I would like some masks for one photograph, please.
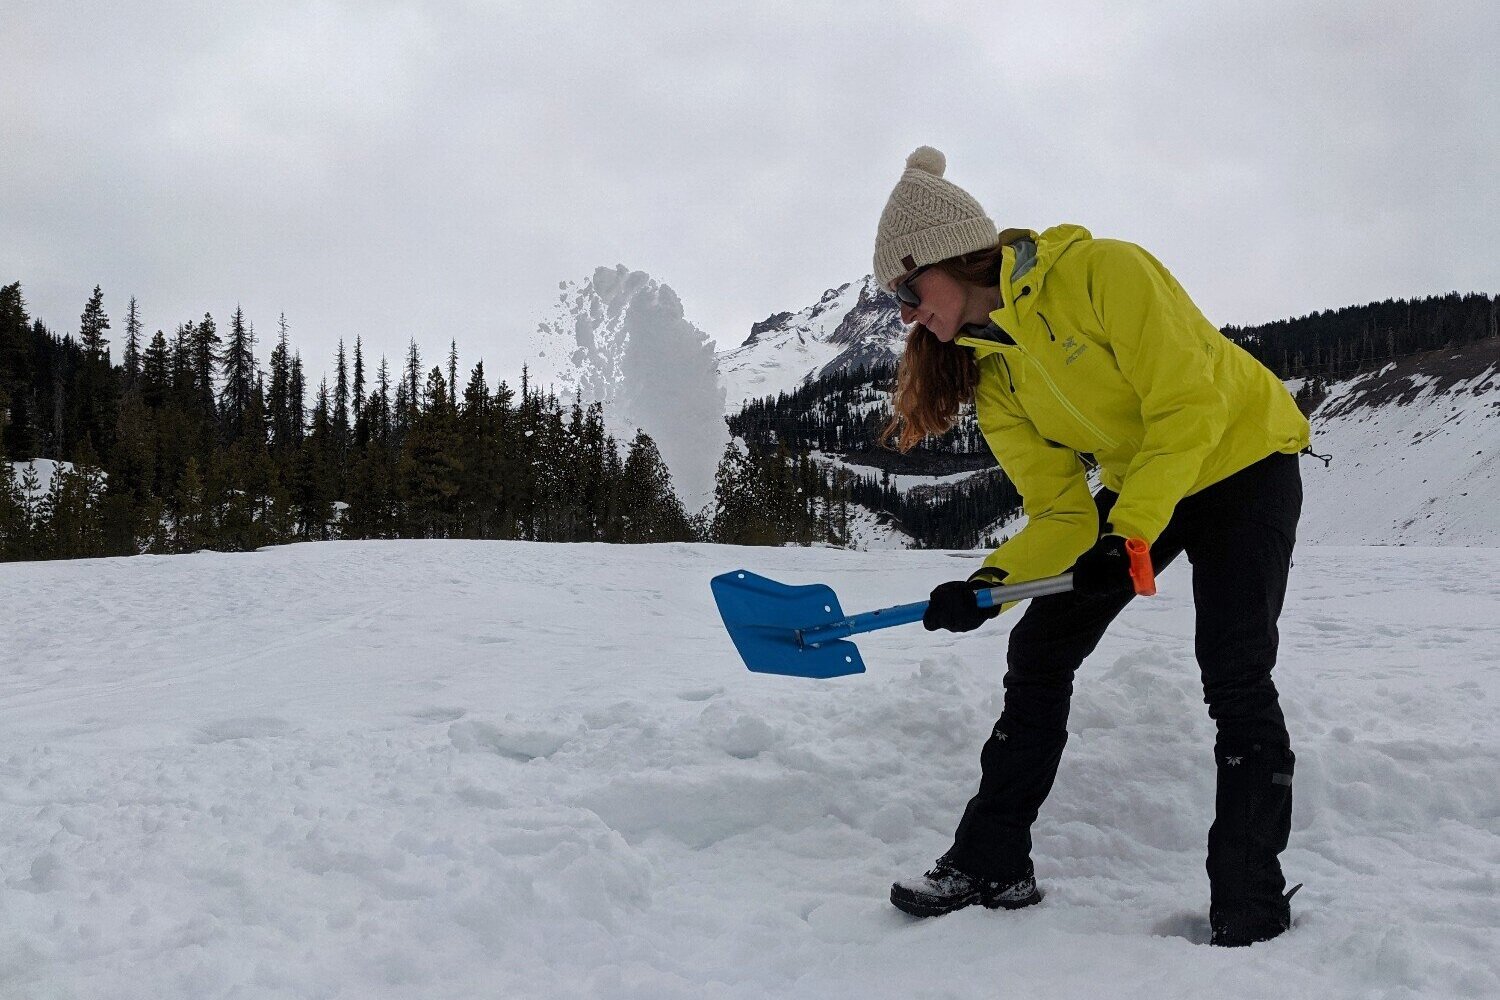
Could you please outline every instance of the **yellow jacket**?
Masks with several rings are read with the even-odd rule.
[[[1002,302],[986,335],[967,333],[955,341],[975,352],[980,374],[976,395],[977,421],[991,449],[1020,494],[1029,524],[984,560],[1016,583],[1064,572],[1096,541],[1100,528],[1079,454],[1092,454],[1099,464],[1103,484],[1120,495],[1109,520],[1116,534],[1156,541],[1179,501],[1276,452],[1297,453],[1311,442],[1309,424],[1277,377],[1211,325],[1166,268],[1140,246],[1118,240],[1094,239],[1082,226],[1061,225],[1042,232],[1006,231],[1000,286]]]

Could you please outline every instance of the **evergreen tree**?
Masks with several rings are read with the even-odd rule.
[[[494,419],[494,403],[489,397],[482,360],[472,370],[463,394],[463,403],[458,415],[458,431],[457,454],[464,456],[460,495],[463,500],[460,531],[466,538],[487,538],[495,528],[503,498],[503,485],[499,475],[497,439],[498,428]]]
[[[354,350],[352,395],[354,432],[354,445],[361,450],[369,439],[369,428],[367,415],[365,411],[366,404],[365,391],[365,378],[361,339],[357,335]]]
[[[304,440],[306,424],[305,402],[306,396],[305,380],[299,351],[293,355],[289,380],[289,393],[288,410],[293,442],[300,446]]]
[[[293,503],[297,510],[302,538],[322,540],[331,537],[336,497],[330,397],[326,377],[320,383],[313,410],[310,429],[301,448],[292,493]]]
[[[403,375],[396,384],[395,394],[392,405],[392,443],[398,445],[405,437],[414,418],[408,379]]]
[[[332,424],[333,440],[341,462],[345,454],[350,436],[349,401],[349,386],[347,364],[343,341],[341,337],[338,342],[336,361],[336,378],[333,399]]]
[[[70,441],[70,449],[78,449],[84,446],[108,456],[113,440],[117,398],[116,375],[110,364],[107,339],[103,332],[111,327],[103,308],[101,288],[97,284],[80,317],[79,338],[82,348],[81,362],[76,371],[71,397],[74,416],[71,422],[76,429],[76,436],[64,439]]]
[[[269,357],[270,380],[267,396],[267,407],[272,445],[280,452],[284,453],[296,447],[296,437],[294,433],[291,400],[291,361],[287,322],[283,312],[278,319],[278,340]]]
[[[39,398],[34,346],[38,342],[32,330],[20,284],[16,282],[0,288],[0,456],[8,455],[25,462],[38,456],[38,434],[35,424],[40,415],[38,408]]]
[[[629,448],[624,465],[620,490],[624,523],[623,542],[693,541],[686,514],[672,489],[670,473],[654,441],[644,431],[638,430]]]
[[[101,509],[104,487],[104,480],[95,455],[85,438],[72,471],[61,465],[55,468],[49,490],[42,502],[39,515],[46,558],[79,558],[100,555],[103,550],[104,535]]]
[[[31,527],[27,507],[20,482],[11,463],[7,461],[0,461],[0,561],[11,561],[29,558],[31,553]]]
[[[417,537],[438,538],[451,537],[457,521],[458,506],[457,499],[462,480],[463,464],[458,454],[459,439],[451,407],[447,400],[447,388],[441,369],[434,366],[427,378],[425,396],[428,405],[406,440],[403,459],[403,492],[409,508],[409,528]]]
[[[96,285],[90,298],[80,318],[79,339],[87,356],[97,360],[108,361],[108,341],[103,332],[111,327],[103,308],[101,287]]]
[[[190,552],[209,546],[213,531],[210,508],[200,470],[196,457],[189,457],[176,492],[177,504],[173,519],[172,548],[178,552]]]
[[[133,388],[139,376],[141,366],[140,335],[142,326],[139,316],[136,298],[132,296],[129,301],[126,324],[127,337],[124,350],[123,366],[124,376],[124,387],[128,390]]]
[[[138,386],[142,400],[149,409],[158,409],[165,403],[172,388],[171,358],[164,332],[159,329],[153,336],[143,355]]]
[[[716,470],[713,506],[714,512],[711,523],[711,540],[724,544],[769,544],[769,533],[758,522],[760,506],[755,495],[756,485],[755,470],[736,442],[732,439],[726,446]]]
[[[231,443],[255,431],[252,410],[252,401],[258,374],[254,353],[254,328],[245,321],[242,309],[238,305],[232,317],[229,339],[224,351],[223,360],[224,389],[221,395],[221,417],[224,440]]]
[[[221,342],[213,317],[206,312],[201,323],[195,326],[189,322],[186,327],[190,340],[193,389],[196,398],[194,403],[199,418],[213,424],[217,418],[215,386],[215,368]]]
[[[188,413],[195,413],[198,401],[195,364],[196,324],[190,321],[178,325],[171,347],[172,392],[176,402]]]
[[[448,378],[449,400],[452,409],[456,412],[458,404],[457,366],[458,356],[456,345],[456,339],[451,339],[450,344],[450,351],[448,357]]]
[[[135,554],[155,539],[156,531],[150,519],[157,510],[158,479],[157,438],[152,418],[140,392],[129,392],[122,398],[119,409],[114,451],[105,483],[104,506],[101,513],[104,522],[105,552],[96,554],[126,555]]]
[[[22,518],[27,536],[26,553],[21,557],[29,559],[37,559],[48,558],[43,549],[41,515],[41,506],[43,494],[40,483],[40,477],[34,461],[27,463],[25,471],[21,473],[19,480],[22,509]]]
[[[373,436],[383,444],[387,442],[392,432],[392,407],[390,391],[390,379],[387,360],[383,354],[379,363],[377,375],[377,390],[372,419]]]
[[[421,393],[421,363],[419,350],[413,337],[409,345],[405,373],[406,393],[405,398],[406,406],[400,416],[402,431],[414,427],[418,413],[423,409],[424,404]]]

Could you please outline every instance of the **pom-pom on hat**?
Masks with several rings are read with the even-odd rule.
[[[998,237],[997,228],[974,198],[944,177],[946,156],[933,147],[921,146],[907,158],[906,168],[891,194],[880,219],[875,246],[873,270],[882,288],[914,268],[994,246]]]

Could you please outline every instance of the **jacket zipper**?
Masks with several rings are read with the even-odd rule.
[[[1044,366],[1033,358],[1017,339],[1016,345],[1023,355],[1038,371],[1059,403],[1083,426],[1111,449],[1118,447],[1118,443],[1113,438],[1106,434],[1082,413],[1062,392]]]

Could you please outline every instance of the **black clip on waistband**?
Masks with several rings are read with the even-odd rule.
[[[1312,451],[1311,446],[1307,446],[1299,454],[1307,455],[1320,460],[1324,462],[1325,468],[1330,466],[1332,455],[1321,455]]]

